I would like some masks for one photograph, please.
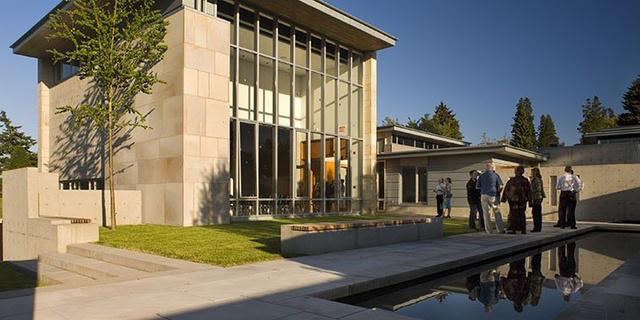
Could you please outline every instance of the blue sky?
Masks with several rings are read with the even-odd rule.
[[[537,126],[540,114],[549,114],[553,117],[561,140],[569,144],[577,143],[579,135],[576,129],[581,119],[580,107],[589,96],[598,95],[604,104],[613,108],[618,114],[622,110],[620,100],[630,83],[640,72],[640,0],[539,0],[535,1],[513,0],[401,0],[393,1],[371,0],[332,0],[327,1],[399,38],[397,46],[379,52],[378,119],[388,116],[405,122],[408,117],[417,118],[426,113],[432,113],[438,102],[443,101],[456,113],[466,140],[477,144],[483,132],[497,139],[510,132],[516,102],[521,97],[529,97],[532,101]],[[0,67],[3,72],[0,78],[0,108],[7,111],[16,124],[22,125],[28,134],[37,137],[36,100],[36,60],[13,55],[8,47],[59,2],[55,0],[28,1],[29,5],[23,0],[3,0],[3,9],[0,13],[2,28],[0,37]]]

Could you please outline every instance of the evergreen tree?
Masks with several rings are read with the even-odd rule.
[[[632,125],[640,125],[640,76],[634,80],[631,85],[623,96],[623,102],[622,100],[623,107],[627,112],[619,115],[617,122],[617,124],[621,126]]]
[[[427,113],[422,117],[416,120],[409,118],[407,125],[409,127],[414,129],[421,130],[427,132],[434,132],[434,125],[432,120],[430,116],[431,115]]]
[[[536,135],[534,121],[533,110],[529,98],[520,98],[516,108],[516,112],[513,119],[514,121],[511,132],[512,136],[511,143],[514,146],[527,149],[533,149],[536,144]]]
[[[21,131],[22,126],[17,126],[13,125],[11,120],[3,109],[0,113],[0,127],[2,128],[2,132],[0,132],[0,171],[8,170],[12,169],[7,167],[7,163],[14,152],[14,148],[20,148],[26,152],[28,156],[28,161],[26,166],[37,166],[37,155],[28,150],[36,144],[36,142],[33,138]]]
[[[382,126],[402,126],[400,122],[396,119],[395,120],[387,116],[382,121]]]
[[[116,207],[114,177],[114,142],[118,130],[128,127],[149,128],[143,124],[147,117],[137,109],[134,102],[139,93],[151,94],[154,85],[162,82],[152,68],[163,58],[167,48],[163,43],[167,30],[168,22],[164,21],[162,13],[154,8],[156,0],[74,0],[74,6],[67,10],[59,10],[51,15],[50,27],[52,32],[46,39],[70,43],[70,50],[62,52],[54,49],[49,51],[55,62],[79,63],[78,78],[91,80],[96,97],[94,103],[59,108],[57,112],[68,112],[72,114],[76,125],[84,126],[89,122],[93,128],[102,132],[107,140],[111,229],[116,228]]]
[[[26,149],[20,146],[15,146],[13,149],[11,154],[5,165],[4,170],[10,170],[34,166],[33,159],[33,154]]]
[[[548,147],[554,145],[559,145],[559,139],[556,132],[555,125],[550,115],[542,115],[540,118],[540,123],[538,129],[538,134],[537,147],[541,148]]]
[[[588,98],[582,108],[583,120],[580,122],[578,130],[583,135],[587,133],[596,132],[606,128],[609,128],[617,126],[617,118],[611,108],[607,108],[602,105],[597,96],[594,96],[592,100]]]
[[[460,130],[459,122],[456,118],[452,111],[442,102],[439,102],[441,103],[436,107],[434,115],[431,120],[433,125],[434,132],[443,136],[461,140],[464,138]]]

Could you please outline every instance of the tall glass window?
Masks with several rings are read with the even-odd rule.
[[[274,56],[274,39],[275,25],[273,19],[264,15],[260,15],[259,20],[260,27],[259,50],[262,54],[269,56]]]
[[[239,53],[239,68],[238,91],[237,102],[238,106],[237,111],[238,117],[241,119],[254,120],[255,102],[255,55],[246,51],[241,50]]]
[[[274,198],[274,127],[267,125],[260,125],[259,128],[259,198]]]
[[[240,46],[247,49],[251,50],[255,50],[255,23],[256,17],[255,12],[249,9],[243,8],[245,7],[240,7],[239,11],[240,21]]]
[[[296,169],[296,178],[295,182],[296,190],[296,197],[309,197],[308,188],[308,174],[307,172],[309,168],[307,155],[308,149],[307,133],[299,131],[296,134]]]
[[[419,167],[418,170],[418,202],[427,203],[428,201],[428,194],[427,183],[428,179],[427,174],[427,168],[425,167]]]
[[[279,38],[278,45],[278,58],[283,61],[292,62],[291,51],[291,42],[292,30],[290,26],[286,24],[282,23],[278,23],[278,40]]]
[[[324,166],[324,159],[322,135],[314,133],[311,136],[311,168],[312,200],[312,206],[313,212],[322,212],[324,207],[323,203],[325,186],[324,183],[325,180],[323,176]]]
[[[363,161],[363,89],[362,85],[363,71],[361,54],[333,40],[265,12],[261,12],[235,0],[208,0],[202,10],[230,22],[230,120],[230,179],[231,215],[238,216],[334,212],[357,212],[361,209]]]
[[[296,68],[294,85],[295,83],[294,98],[294,126],[301,128],[307,128],[307,98],[308,100],[307,88],[309,84],[308,72],[310,72],[300,67]]]
[[[312,124],[311,129],[315,131],[322,131],[322,123],[323,115],[322,111],[323,101],[323,84],[322,75],[312,72],[311,75],[311,86],[310,90],[311,98],[311,114]]]
[[[273,59],[269,59],[264,57],[260,57],[260,61],[258,93],[258,120],[263,122],[274,123],[274,90],[275,74],[274,67],[275,63]]]
[[[324,128],[325,132],[330,133],[336,133],[336,80],[330,77],[326,77],[325,86],[325,96],[324,121]]]
[[[278,160],[277,164],[278,170],[278,198],[282,198],[287,199],[292,198],[291,190],[292,156],[292,130],[285,128],[278,128]]]
[[[254,197],[257,195],[256,180],[256,161],[257,159],[255,143],[255,125],[248,123],[241,123],[240,128],[240,181],[241,197]]]
[[[307,33],[299,29],[296,29],[295,34],[295,64],[301,66],[306,67],[308,66],[307,55],[307,51],[308,43]]]
[[[339,81],[338,90],[338,127],[338,133],[342,136],[349,135],[349,118],[350,114],[349,103],[350,102],[349,95],[349,85],[347,82]]]
[[[278,122],[280,125],[291,126],[292,110],[291,106],[292,84],[292,68],[290,64],[280,63],[278,73],[278,108],[279,120]]]

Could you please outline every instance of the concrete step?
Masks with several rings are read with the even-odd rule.
[[[94,279],[72,272],[61,269],[48,264],[40,263],[36,260],[30,260],[26,261],[17,261],[11,262],[11,267],[38,280],[38,282],[44,285],[69,284],[79,284],[93,281]]]
[[[138,270],[102,261],[84,257],[68,253],[46,253],[38,255],[40,263],[46,264],[87,277],[94,279],[102,279],[118,277],[141,275],[146,273]]]
[[[67,252],[75,255],[98,260],[146,272],[159,272],[178,269],[183,269],[198,270],[212,267],[202,264],[181,260],[168,258],[154,255],[114,248],[107,247],[93,244],[76,244],[67,246]]]

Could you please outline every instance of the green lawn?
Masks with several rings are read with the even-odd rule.
[[[0,292],[20,289],[33,288],[37,286],[36,280],[26,276],[10,268],[8,262],[0,262]]]
[[[381,216],[362,216],[358,217],[336,217],[293,219],[282,219],[263,221],[239,222],[226,225],[199,227],[143,226],[120,226],[114,231],[101,227],[99,244],[107,246],[144,252],[174,258],[210,264],[225,267],[263,261],[274,260],[283,258],[280,252],[280,226],[284,224],[330,221],[343,221],[388,218]],[[449,220],[444,221],[444,235],[448,236],[470,232],[466,220]]]

